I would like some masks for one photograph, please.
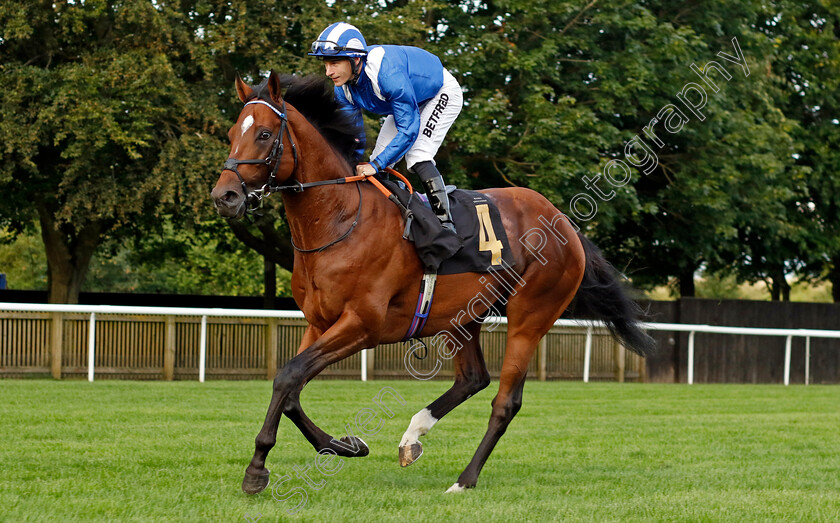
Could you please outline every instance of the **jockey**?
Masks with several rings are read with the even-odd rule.
[[[362,109],[387,116],[379,134],[369,162],[356,166],[357,174],[371,175],[392,166],[404,156],[410,171],[416,173],[422,181],[433,210],[445,228],[455,232],[444,181],[433,159],[449,129],[459,114],[463,103],[463,96],[458,82],[442,65],[438,57],[424,50],[412,46],[382,45],[368,46],[361,32],[354,25],[338,22],[327,27],[313,44],[309,55],[319,57],[324,61],[326,74],[335,83],[335,96],[342,103],[353,108],[360,114]]]

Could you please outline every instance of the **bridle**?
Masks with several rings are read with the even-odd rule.
[[[231,157],[225,161],[222,171],[229,170],[235,173],[239,180],[245,197],[246,213],[251,214],[258,210],[263,200],[273,192],[288,190],[299,193],[307,188],[328,185],[334,185],[370,181],[386,197],[398,206],[406,220],[403,237],[407,239],[414,214],[373,176],[365,175],[357,175],[333,179],[302,183],[293,177],[298,167],[298,158],[297,149],[288,124],[284,99],[280,108],[262,99],[257,99],[245,103],[244,105],[261,104],[270,108],[281,120],[281,125],[268,156],[263,159],[241,160]],[[271,166],[273,162],[268,180],[261,188],[249,191],[247,185],[238,170],[239,165],[246,164]],[[294,164],[292,171],[288,178],[292,184],[276,184],[276,176],[284,151],[283,136],[284,132],[288,136],[292,149]],[[336,239],[320,247],[312,249],[303,249],[297,246],[292,238],[292,247],[301,253],[320,252],[338,243],[348,237],[358,224],[361,216],[362,204],[362,191],[358,184],[359,203],[355,218],[348,230]],[[409,203],[414,194],[410,183],[403,175],[387,167],[386,171],[396,176],[405,183],[410,194]]]
[[[281,125],[268,156],[263,159],[240,160],[230,156],[225,162],[222,171],[229,170],[235,173],[239,180],[245,197],[246,213],[251,214],[259,208],[263,199],[273,192],[287,188],[298,190],[296,185],[288,186],[276,184],[276,175],[279,168],[284,151],[283,134],[287,135],[292,149],[294,164],[292,176],[298,168],[298,160],[297,149],[288,124],[285,107],[285,101],[283,99],[281,109],[264,100],[258,99],[247,102],[244,106],[259,104],[269,107],[281,120]],[[270,175],[267,181],[261,188],[254,190],[249,190],[237,167],[243,164],[265,165],[271,167]]]
[[[261,104],[270,108],[281,119],[281,125],[268,156],[263,159],[240,160],[230,156],[225,162],[222,171],[229,170],[235,173],[239,180],[245,197],[246,213],[251,214],[257,211],[262,204],[262,200],[274,192],[285,190],[291,190],[295,192],[302,192],[305,188],[325,185],[340,184],[358,180],[351,180],[347,178],[303,183],[293,178],[298,166],[298,160],[297,149],[289,127],[285,107],[285,100],[282,101],[281,109],[264,100],[258,99],[247,102],[243,105]],[[257,190],[249,190],[237,167],[243,164],[272,166],[267,182]],[[294,182],[290,185],[280,185],[276,183],[276,176],[284,151],[283,135],[285,131],[292,149],[294,166],[289,177]],[[361,215],[362,203],[362,195],[361,188],[357,186],[359,193],[359,204],[355,218],[349,229],[335,240],[315,249],[303,249],[297,246],[292,238],[292,246],[297,250],[304,253],[320,252],[348,237],[358,224]],[[360,181],[363,177],[358,177]]]

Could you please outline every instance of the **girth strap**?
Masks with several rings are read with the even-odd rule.
[[[414,317],[405,336],[404,335],[403,341],[413,338],[423,329],[428,319],[434,294],[437,273],[424,273]]]

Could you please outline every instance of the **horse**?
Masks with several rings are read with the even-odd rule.
[[[227,218],[241,218],[270,194],[280,192],[295,252],[291,283],[293,296],[308,324],[296,355],[278,370],[264,423],[255,440],[255,448],[241,487],[249,495],[263,491],[270,481],[265,459],[276,442],[279,421],[285,413],[317,451],[352,457],[366,456],[370,450],[360,438],[348,435],[337,441],[306,416],[299,399],[304,385],[329,365],[380,344],[401,341],[413,319],[423,269],[413,245],[403,238],[404,214],[363,177],[355,175],[350,158],[356,146],[356,127],[334,98],[333,89],[323,76],[296,77],[273,72],[258,85],[248,85],[237,75],[234,86],[243,105],[235,124],[229,129],[230,153],[211,195],[218,213]],[[477,272],[438,276],[435,297],[426,323],[417,337],[446,332],[445,341],[451,349],[456,379],[450,389],[412,417],[399,445],[400,465],[411,465],[423,451],[420,438],[453,409],[491,383],[479,343],[479,330],[494,299],[470,300],[477,296],[493,296],[506,307],[508,330],[498,390],[492,402],[488,428],[470,462],[447,493],[475,487],[482,467],[522,404],[527,367],[539,342],[575,298],[575,313],[603,320],[625,346],[643,356],[652,352],[655,343],[639,326],[641,310],[626,292],[620,276],[573,223],[542,195],[528,188],[514,187],[479,191],[498,207],[508,239],[513,261],[509,271],[500,271],[491,278]],[[536,229],[546,233],[534,239]]]

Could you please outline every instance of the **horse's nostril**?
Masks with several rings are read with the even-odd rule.
[[[228,190],[214,200],[217,207],[220,206],[231,207],[235,206],[239,204],[240,196],[237,192],[232,190]]]
[[[228,191],[222,196],[221,200],[225,202],[226,203],[230,203],[236,200],[238,195],[236,192],[231,190],[232,191]]]
[[[235,217],[243,211],[244,195],[234,190],[220,190],[217,196],[213,194],[213,199],[214,205],[217,211],[221,216],[231,218]]]

